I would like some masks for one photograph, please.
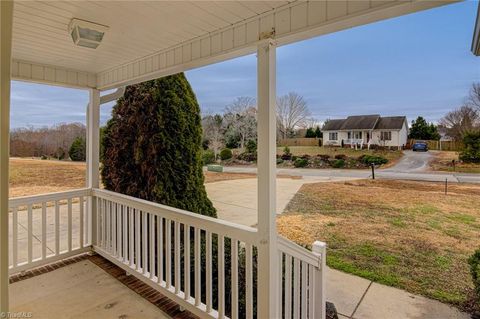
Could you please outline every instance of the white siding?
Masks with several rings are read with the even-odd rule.
[[[408,131],[407,122],[405,121],[403,125],[401,130],[399,132],[399,146],[404,146],[407,144],[408,136]]]
[[[323,131],[323,145],[331,145],[340,146],[343,139],[347,139],[347,132],[341,131]],[[338,133],[338,137],[337,140],[329,140],[329,133],[334,133],[334,132]]]
[[[405,145],[406,145],[408,136],[406,125],[404,123],[404,125],[401,130],[377,130],[373,131],[372,138],[372,144],[389,147],[401,147]],[[381,138],[381,132],[388,132],[390,131],[391,133],[391,140],[387,141],[381,141],[380,136]]]

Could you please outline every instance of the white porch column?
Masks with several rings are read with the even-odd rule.
[[[99,128],[100,122],[100,91],[95,89],[91,89],[89,103],[87,109],[87,153],[86,157],[87,163],[87,172],[86,183],[88,188],[99,188],[99,160],[100,132]],[[90,223],[88,223],[89,227],[89,233],[92,246],[97,243],[96,231],[97,227],[96,222],[96,203],[90,198],[88,198],[87,205]]]
[[[0,318],[5,313],[9,311],[9,298],[8,294],[9,278],[8,272],[9,258],[9,234],[8,236],[9,222],[8,204],[9,194],[9,141],[10,119],[10,99],[11,77],[12,26],[13,16],[13,1],[0,1]]]
[[[267,41],[258,45],[257,56],[258,61],[257,67],[258,121],[258,216],[258,229],[260,240],[258,248],[258,302],[257,307],[258,311],[257,318],[277,318],[279,293],[278,289],[279,273],[279,265],[277,247],[276,216],[276,47],[272,41]]]

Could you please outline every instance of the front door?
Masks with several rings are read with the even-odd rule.
[[[366,135],[367,143],[369,143],[370,139],[370,132],[367,132]]]

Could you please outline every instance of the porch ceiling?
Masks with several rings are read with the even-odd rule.
[[[171,2],[164,1],[152,2],[97,1],[91,2],[37,1],[17,1],[14,9],[13,56],[17,59],[53,65],[95,73],[165,49],[229,26],[238,22],[266,12],[288,3],[287,1],[258,2],[185,2],[181,1]],[[75,46],[68,31],[68,25],[73,17],[109,26],[101,45],[96,49],[92,49]]]
[[[13,78],[32,81],[80,87],[95,87],[105,89],[145,80],[185,70],[253,52],[258,41],[267,37],[273,37],[281,44],[287,43],[367,23],[445,4],[453,1],[374,1],[352,0],[344,1],[330,0],[326,1],[175,1],[144,2],[100,1],[15,1],[13,35]],[[73,17],[109,26],[103,41],[96,50],[75,46],[68,31],[68,25]]]

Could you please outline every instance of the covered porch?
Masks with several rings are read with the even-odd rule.
[[[276,211],[276,47],[359,25],[448,4],[452,1],[303,1],[198,3],[170,2],[137,3],[125,2],[24,2],[2,1],[0,5],[1,46],[0,59],[0,313],[23,311],[21,291],[9,288],[9,276],[90,252],[94,252],[196,316],[203,318],[280,318],[325,318],[326,260],[326,244],[314,241],[311,252],[277,235],[275,223]],[[204,216],[101,189],[99,174],[99,117],[101,105],[119,97],[125,86],[230,59],[252,53],[257,53],[258,140],[258,226],[254,228]],[[11,79],[90,90],[90,97],[87,109],[87,183],[83,189],[59,193],[8,199],[10,92]],[[92,23],[105,35],[88,39],[82,46],[69,29],[75,19]],[[46,295],[45,306],[58,307],[54,295]],[[73,299],[65,311],[73,310],[80,301]],[[44,294],[48,281],[38,286],[38,294]],[[70,276],[83,271],[71,266]],[[116,88],[115,93],[101,93]]]

